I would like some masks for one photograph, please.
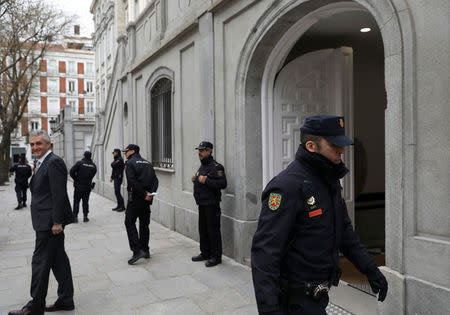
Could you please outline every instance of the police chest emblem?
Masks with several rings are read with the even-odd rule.
[[[314,196],[311,196],[311,197],[307,199],[307,204],[311,206],[315,204],[315,200]]]
[[[282,194],[272,193],[271,193],[269,197],[268,204],[268,208],[269,206],[270,210],[274,211],[278,209],[281,203],[282,196],[280,195]]]

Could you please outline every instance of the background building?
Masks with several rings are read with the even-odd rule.
[[[321,113],[346,115],[348,135],[356,139],[356,146],[347,149],[344,160],[352,171],[344,180],[344,193],[352,220],[363,241],[377,257],[390,283],[389,298],[378,307],[381,314],[444,314],[450,307],[450,218],[448,214],[450,177],[449,127],[441,122],[450,119],[448,103],[450,37],[448,27],[450,2],[442,0],[429,2],[406,0],[307,1],[303,0],[187,0],[116,1],[94,0],[90,9],[95,18],[96,81],[99,110],[93,141],[95,158],[99,164],[97,191],[114,199],[113,186],[108,182],[113,149],[129,143],[140,144],[143,157],[153,161],[160,183],[159,194],[152,208],[152,217],[167,226],[197,240],[197,208],[193,199],[191,177],[200,163],[194,149],[203,138],[215,144],[214,157],[226,167],[229,184],[223,194],[222,211],[224,252],[240,262],[249,263],[251,242],[261,208],[260,197],[265,184],[292,160],[299,142],[299,129],[306,116]]]
[[[78,36],[78,27],[74,26],[76,31],[75,36],[65,36],[61,43],[49,48],[44,58],[40,62],[40,72],[33,83],[26,110],[20,122],[12,139],[11,151],[13,158],[18,152],[25,153],[30,162],[32,158],[28,142],[28,135],[31,130],[43,129],[51,134],[51,128],[56,126],[58,116],[65,106],[69,104],[72,111],[71,116],[74,121],[90,125],[89,130],[81,134],[74,134],[80,148],[72,153],[77,157],[81,157],[84,150],[90,146],[95,114],[94,55],[92,39]],[[66,162],[72,162],[74,158],[67,160],[67,154],[63,154],[66,158]]]

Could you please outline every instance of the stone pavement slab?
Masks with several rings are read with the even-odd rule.
[[[78,314],[127,314],[182,315],[207,314],[234,315],[257,314],[250,269],[224,256],[222,264],[212,268],[206,268],[202,262],[195,263],[190,260],[191,256],[198,254],[198,243],[164,227],[152,220],[150,227],[151,232],[150,241],[151,260],[142,260],[132,267],[126,264],[132,253],[129,249],[124,223],[124,214],[111,211],[116,203],[92,192],[90,199],[90,222],[69,225],[66,229],[65,246],[71,263],[75,292],[74,298],[76,306],[75,311],[54,313],[67,315]],[[35,235],[32,227],[29,207],[21,210],[13,210],[16,205],[13,183],[0,187],[0,314],[7,314],[8,310],[20,308],[30,299],[29,292],[31,277],[31,259],[34,247]],[[57,282],[51,274],[49,285],[47,304],[56,301]],[[73,196],[72,182],[68,182],[69,198]]]

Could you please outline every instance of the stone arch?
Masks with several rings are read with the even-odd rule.
[[[415,84],[414,65],[414,34],[413,23],[405,1],[375,0],[335,1],[327,0],[313,1],[299,0],[273,1],[273,3],[256,23],[241,52],[236,77],[237,133],[236,142],[238,147],[246,149],[237,151],[237,166],[243,174],[236,183],[236,206],[248,209],[250,218],[258,220],[260,205],[250,201],[249,196],[260,196],[263,186],[263,176],[261,170],[263,163],[263,157],[267,150],[263,151],[263,130],[264,118],[262,105],[264,102],[263,83],[267,75],[276,72],[278,64],[270,64],[270,56],[277,50],[277,45],[281,42],[279,34],[285,34],[298,22],[313,12],[323,10],[328,6],[349,8],[358,4],[373,15],[379,27],[383,39],[385,62],[385,87],[387,95],[387,108],[385,114],[386,138],[386,217],[388,217],[386,229],[386,248],[387,266],[400,272],[404,270],[402,247],[405,233],[414,232],[414,224],[410,222],[403,226],[402,209],[407,207],[416,208],[414,193],[415,181],[415,173],[407,170],[415,161],[415,147],[408,144],[415,143],[414,88]],[[266,72],[269,67],[275,67],[272,71]],[[254,117],[261,117],[260,121]]]
[[[172,93],[174,90],[174,83],[173,85],[174,79],[174,71],[166,67],[162,66],[156,69],[150,76],[147,81],[145,86],[147,93],[153,87],[156,82],[162,78],[166,78],[172,81]],[[147,104],[149,104],[148,101]]]

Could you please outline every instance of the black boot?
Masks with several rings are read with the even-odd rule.
[[[85,217],[84,215],[83,222],[89,222],[88,216],[86,215]]]
[[[118,204],[115,208],[112,208],[112,211],[116,211],[120,208]]]
[[[144,258],[146,258],[146,252],[142,250],[139,250],[133,254],[132,258],[128,260],[128,264],[132,265],[136,263],[139,259]]]
[[[124,205],[120,206],[114,211],[121,212],[122,212],[126,210],[124,206],[122,206]]]
[[[202,254],[198,254],[200,255],[194,256],[190,259],[194,262],[197,262],[207,260],[209,260],[210,257],[207,257]]]
[[[13,209],[17,210],[19,210],[23,207],[22,206],[21,204],[17,204],[19,205],[15,208]]]
[[[207,267],[212,267],[217,265],[221,263],[221,258],[214,258],[214,257],[210,259],[205,263],[206,268]]]
[[[26,202],[23,202],[22,207],[27,207],[27,206]]]

